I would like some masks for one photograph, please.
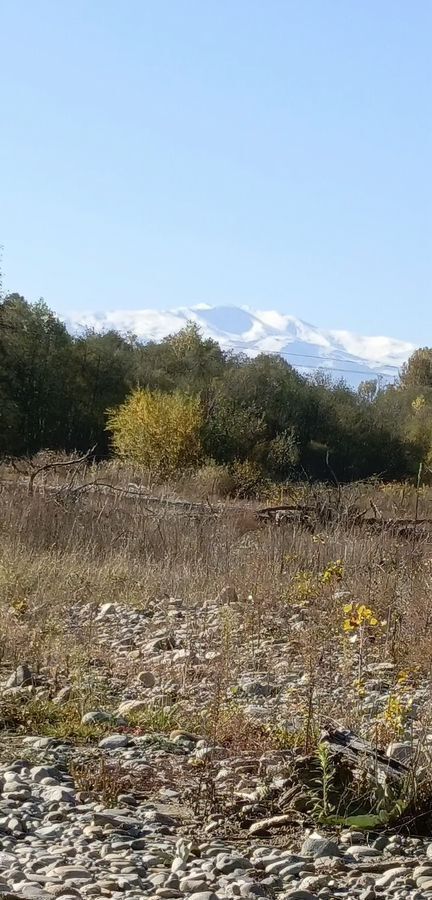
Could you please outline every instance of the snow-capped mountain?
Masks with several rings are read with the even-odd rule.
[[[74,317],[73,328],[93,327],[98,331],[114,329],[124,333],[132,333],[143,340],[158,340],[181,329],[189,321],[194,321],[201,327],[203,335],[214,338],[223,349],[241,351],[252,357],[262,352],[280,354],[303,373],[323,368],[334,372],[335,376],[343,377],[352,384],[358,384],[362,379],[381,375],[387,382],[396,378],[401,365],[415,349],[411,343],[383,336],[369,337],[360,336],[348,331],[319,329],[295,317],[271,310],[253,310],[247,307],[223,306],[215,307],[202,304],[195,306],[164,311],[150,309],[101,312]]]

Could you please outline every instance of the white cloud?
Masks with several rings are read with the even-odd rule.
[[[200,325],[205,336],[213,337],[225,349],[245,350],[250,356],[262,352],[281,352],[294,363],[305,368],[317,366],[329,364],[338,369],[364,369],[365,375],[374,371],[381,371],[393,377],[397,374],[397,369],[415,349],[411,343],[384,336],[361,336],[346,330],[321,330],[292,316],[271,310],[254,310],[248,307],[212,307],[203,303],[192,307],[161,311],[153,309],[131,310],[115,310],[102,313],[98,312],[72,317],[74,327],[85,326],[100,330],[113,328],[123,333],[131,332],[144,340],[160,340],[169,334],[179,330],[191,319]],[[292,356],[289,345],[293,345]]]

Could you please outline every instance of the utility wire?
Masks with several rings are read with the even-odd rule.
[[[315,359],[321,362],[321,365],[301,364],[302,363],[295,364],[294,368],[303,369],[322,370],[331,373],[359,375],[367,376],[368,372],[363,370],[329,366],[325,364],[325,358],[316,355],[296,353],[287,351],[283,354],[280,351],[275,350],[271,351],[262,351],[270,354],[268,355],[281,355],[289,363],[290,358],[307,359]],[[23,330],[28,333],[32,331],[36,334],[36,329],[33,329],[26,324],[25,328],[16,326],[10,323],[0,321],[0,327],[19,333]],[[370,370],[370,376],[379,376],[383,378],[396,378],[400,368],[394,365],[389,365],[387,368],[395,370],[395,375],[373,369]]]

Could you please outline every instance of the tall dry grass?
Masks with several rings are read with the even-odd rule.
[[[304,677],[303,703],[305,720],[326,715],[357,726],[359,705],[353,690],[353,660],[344,661],[341,630],[344,595],[369,606],[384,625],[377,651],[371,639],[367,664],[387,660],[430,676],[432,663],[432,589],[431,539],[422,535],[409,539],[384,531],[374,534],[336,522],[322,530],[309,531],[295,525],[260,524],[253,515],[257,503],[222,502],[215,495],[208,496],[208,512],[147,506],[144,498],[123,493],[129,485],[160,498],[194,497],[194,482],[155,486],[139,470],[110,463],[90,467],[50,469],[40,473],[37,489],[29,495],[25,463],[17,470],[5,465],[0,469],[0,664],[5,672],[25,658],[37,671],[47,672],[54,686],[60,683],[77,658],[85,670],[103,653],[94,640],[94,616],[83,627],[76,611],[87,604],[95,609],[111,600],[142,609],[156,605],[163,610],[169,596],[183,598],[188,618],[189,647],[200,643],[215,651],[217,663],[202,673],[208,696],[220,696],[245,671],[266,672],[266,676],[295,673]],[[412,516],[419,499],[414,487],[371,483],[343,488],[341,503],[367,509],[371,500],[385,517]],[[291,502],[318,502],[325,497],[340,500],[340,491],[324,486],[288,485],[284,496]],[[209,624],[207,606],[227,584],[236,589],[239,603],[222,606],[218,629]],[[322,573],[336,560],[342,560],[343,579],[322,581]],[[185,666],[182,690],[196,691],[197,672]],[[432,495],[428,488],[420,495],[420,514],[428,516]],[[92,479],[117,489],[79,490]],[[100,660],[115,673],[115,659]],[[299,629],[292,629],[293,612],[298,613]],[[139,665],[131,660],[131,673]]]

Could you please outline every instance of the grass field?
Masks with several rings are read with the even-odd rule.
[[[87,606],[96,612],[103,603],[113,602],[140,609],[163,605],[168,597],[180,597],[188,610],[189,650],[207,629],[206,608],[228,586],[239,598],[232,604],[220,602],[220,627],[211,629],[206,640],[217,661],[212,670],[214,696],[221,696],[236,675],[255,669],[272,676],[281,664],[278,642],[284,645],[283,669],[303,672],[307,683],[304,717],[310,732],[313,718],[314,734],[329,716],[370,736],[372,724],[362,701],[364,673],[378,661],[394,664],[395,692],[400,671],[408,673],[407,678],[429,678],[432,660],[430,626],[432,611],[431,574],[431,542],[424,530],[407,538],[385,529],[369,534],[341,520],[321,528],[259,523],[254,514],[259,502],[222,501],[214,496],[208,497],[209,512],[153,505],[150,509],[141,495],[131,496],[124,491],[140,489],[152,496],[193,499],[193,485],[151,486],[137,473],[110,463],[88,470],[64,467],[44,471],[29,494],[25,475],[4,465],[1,474],[0,503],[0,606],[3,626],[0,645],[1,663],[6,672],[24,659],[47,679],[48,695],[91,665],[100,650],[93,642],[93,616],[85,626],[76,627],[76,611]],[[399,518],[427,516],[432,497],[431,490],[375,483],[344,487],[339,497],[336,488],[295,485],[285,491],[285,503],[318,503],[324,496],[345,509],[355,503],[359,510],[373,504],[385,518]],[[379,727],[384,739],[400,736],[404,728],[386,718]],[[188,678],[197,679],[193,668],[185,669],[181,691],[188,696]],[[116,488],[82,489],[82,485],[95,480]],[[109,661],[114,676],[116,662]],[[293,629],[293,614],[299,620]],[[85,696],[87,706],[94,698]]]

